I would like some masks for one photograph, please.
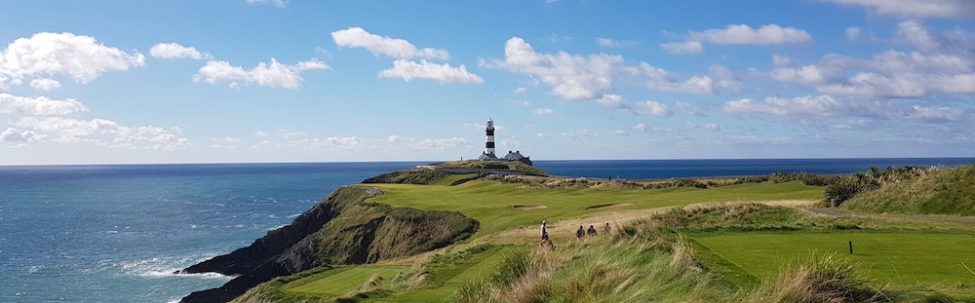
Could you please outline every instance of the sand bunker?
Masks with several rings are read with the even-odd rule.
[[[532,210],[543,209],[547,208],[547,206],[541,205],[513,205],[512,208],[522,210]]]
[[[611,209],[620,208],[633,205],[633,203],[612,203],[608,204],[600,204],[587,207],[586,206],[586,210],[600,210]]]

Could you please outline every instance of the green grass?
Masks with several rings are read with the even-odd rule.
[[[288,293],[329,297],[339,297],[354,292],[374,275],[380,275],[386,282],[409,268],[398,266],[359,265],[332,269],[293,282],[284,287],[284,291]]]
[[[948,293],[963,294],[975,292],[975,274],[965,267],[975,269],[975,235],[965,233],[846,231],[847,232],[721,233],[696,234],[691,237],[708,251],[703,253],[711,255],[703,259],[720,259],[727,264],[723,268],[738,268],[762,281],[767,281],[775,276],[785,264],[810,257],[814,254],[832,253],[838,256],[848,256],[852,262],[860,263],[859,272],[877,286],[888,285],[898,288],[918,288],[933,287]],[[849,257],[848,241],[853,241],[855,255]],[[747,280],[748,278],[739,277],[735,280]]]
[[[480,246],[467,251],[444,256],[439,256],[430,261],[427,265],[426,283],[425,287],[403,291],[388,297],[377,299],[369,302],[449,302],[455,291],[465,282],[476,279],[484,278],[491,274],[506,253],[526,249],[522,247],[510,246]]]
[[[683,187],[654,190],[625,189],[560,188],[550,189],[534,188],[519,184],[503,183],[492,181],[473,181],[456,186],[429,186],[405,184],[369,184],[381,188],[385,194],[368,201],[388,204],[395,207],[410,207],[427,210],[445,210],[458,211],[481,222],[478,237],[519,226],[539,223],[543,219],[553,220],[592,215],[601,212],[676,206],[705,202],[748,201],[801,199],[816,200],[822,197],[823,187],[808,186],[796,181],[780,183],[771,182],[752,184],[731,185],[708,189]],[[588,206],[629,202],[629,206],[607,210],[586,210]],[[527,210],[513,208],[514,205],[541,205],[547,208]]]
[[[859,194],[852,199],[841,205],[845,208],[859,212],[892,213],[952,214],[970,216],[975,214],[975,166],[963,166],[958,168],[937,170],[931,171],[926,175],[905,181],[886,185],[877,190],[867,192]]]

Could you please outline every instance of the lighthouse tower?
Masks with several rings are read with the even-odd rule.
[[[495,128],[493,124],[493,120],[489,119],[485,130],[486,136],[485,149],[479,159],[484,160],[493,160],[497,159],[495,152],[495,145],[494,134]]]

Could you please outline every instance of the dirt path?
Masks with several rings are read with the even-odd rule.
[[[801,208],[813,214],[828,217],[854,217],[873,218],[899,220],[907,221],[933,223],[954,223],[975,224],[975,216],[932,215],[918,214],[857,214],[844,209],[836,208]]]

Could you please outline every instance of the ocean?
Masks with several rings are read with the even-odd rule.
[[[287,224],[296,216],[320,201],[336,188],[383,172],[412,167],[425,162],[376,162],[368,163],[225,164],[50,166],[0,166],[0,302],[22,303],[49,302],[172,302],[193,291],[219,286],[230,278],[216,274],[172,275],[173,271],[249,244],[268,230]],[[709,176],[764,175],[775,171],[838,174],[865,170],[870,167],[953,165],[975,163],[975,158],[928,158],[924,159],[804,159],[782,160],[624,160],[602,161],[538,161],[536,166],[560,176],[638,179]]]

